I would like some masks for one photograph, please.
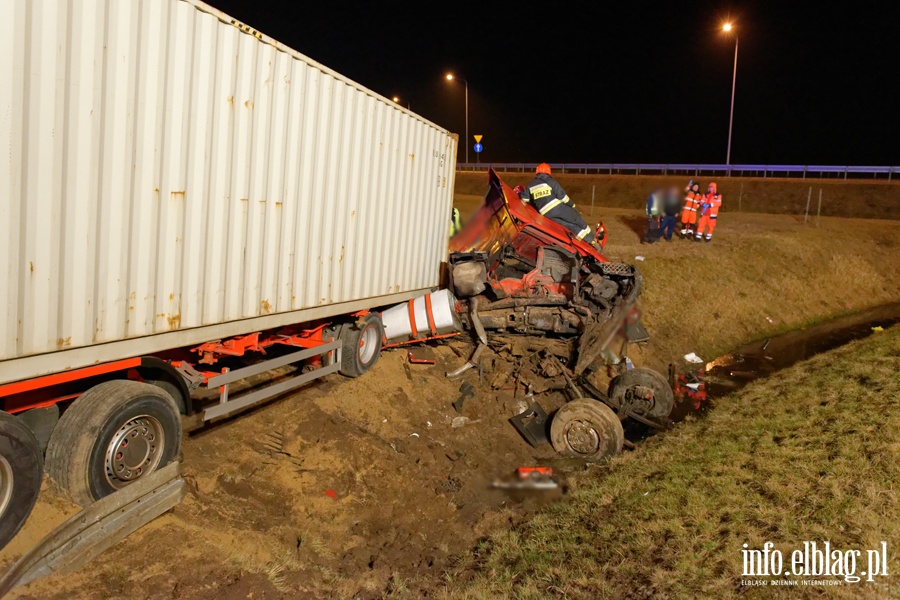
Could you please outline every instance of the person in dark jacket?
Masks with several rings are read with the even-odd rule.
[[[596,245],[595,235],[589,226],[577,210],[565,191],[556,180],[551,177],[551,167],[546,163],[542,163],[537,166],[535,177],[525,188],[520,196],[523,201],[532,205],[541,215],[545,216],[562,225],[574,233],[577,239]]]
[[[666,241],[671,242],[672,236],[682,208],[680,194],[677,188],[673,186],[666,189],[663,194],[662,207],[663,216],[661,222],[661,229],[660,234],[665,236]]]

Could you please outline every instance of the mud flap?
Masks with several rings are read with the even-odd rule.
[[[180,463],[177,461],[92,504],[59,526],[23,555],[0,579],[0,597],[4,596],[15,587],[26,584],[38,578],[52,574],[71,572],[85,565],[106,550],[136,530],[180,503],[185,493],[185,484],[180,474]]]
[[[586,326],[578,342],[578,359],[574,369],[575,375],[581,375],[585,370],[606,348],[619,330],[630,306],[617,306],[608,319],[600,323],[592,323]]]
[[[526,441],[533,447],[537,447],[544,444],[548,443],[547,430],[548,415],[538,403],[534,402],[530,407],[523,412],[510,418],[509,420]]]

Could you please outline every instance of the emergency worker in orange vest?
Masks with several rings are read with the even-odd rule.
[[[693,233],[693,228],[696,224],[697,218],[697,210],[700,204],[700,200],[702,196],[699,192],[700,187],[698,183],[694,183],[692,179],[685,189],[685,201],[681,216],[682,228],[680,232],[682,238],[691,237]]]
[[[722,195],[717,193],[717,187],[715,182],[711,182],[708,187],[708,192],[701,198],[699,212],[699,217],[694,241],[699,242],[704,235],[705,229],[705,241],[710,242],[717,222],[718,211],[722,203]]]

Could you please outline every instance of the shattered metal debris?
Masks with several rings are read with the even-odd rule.
[[[460,395],[452,404],[457,413],[461,413],[463,408],[464,403],[467,398],[474,397],[475,393],[475,388],[470,382],[464,382],[459,389]]]
[[[540,405],[539,403],[535,402],[530,405],[527,410],[517,415],[510,418],[510,421],[520,434],[531,446],[536,447],[548,443],[547,430],[548,415]]]

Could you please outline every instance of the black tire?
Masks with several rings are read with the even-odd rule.
[[[175,400],[162,389],[151,384],[125,380],[117,380],[99,384],[81,395],[62,415],[49,441],[46,457],[47,471],[56,484],[79,504],[85,506],[168,464],[179,457],[182,433],[181,420]]]
[[[185,415],[187,414],[187,403],[180,388],[174,383],[165,379],[157,380],[146,379],[145,383],[158,387],[168,393],[174,400],[180,414]]]
[[[343,324],[339,336],[342,341],[341,363],[340,374],[350,377],[359,377],[373,367],[379,358],[384,334],[383,325],[380,318],[377,314],[371,313],[359,322]]]
[[[0,550],[16,535],[30,515],[40,491],[42,474],[42,457],[39,443],[29,428],[11,415],[0,411]]]
[[[609,385],[608,395],[613,404],[619,406],[624,402],[629,394],[639,400],[632,404],[632,411],[646,418],[661,420],[669,416],[674,406],[674,392],[665,377],[652,369],[642,368],[633,368],[613,378]]]
[[[621,453],[624,443],[624,433],[622,425],[614,412],[607,405],[595,400],[582,398],[571,401],[558,410],[553,417],[550,430],[551,443],[556,451],[566,455],[592,461],[596,461],[611,457]]]

